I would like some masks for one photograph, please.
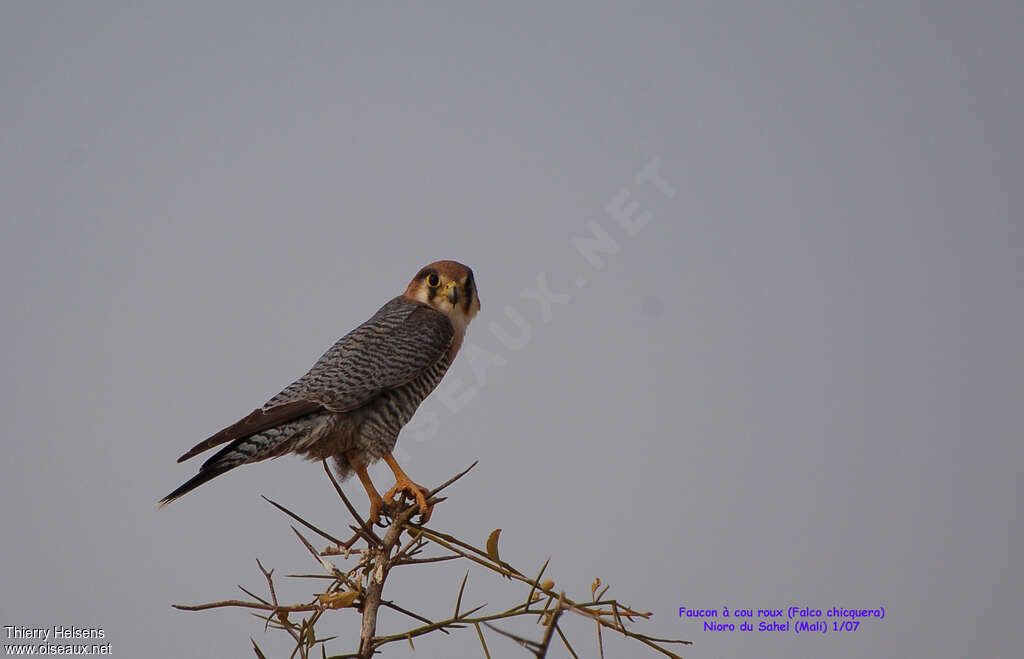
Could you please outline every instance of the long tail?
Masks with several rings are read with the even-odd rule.
[[[228,471],[238,465],[232,465],[214,469],[201,469],[200,472],[158,502],[158,507],[163,507],[210,480]]]
[[[161,508],[210,480],[240,465],[258,461],[284,454],[291,450],[292,443],[279,432],[264,432],[233,441],[204,462],[197,474],[158,502],[158,506]]]

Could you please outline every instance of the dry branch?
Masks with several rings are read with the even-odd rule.
[[[349,527],[355,534],[345,542],[274,501],[267,501],[303,526],[332,543],[320,552],[293,526],[292,531],[319,564],[325,574],[296,574],[289,577],[328,581],[326,588],[309,602],[280,604],[272,573],[256,560],[268,586],[268,599],[241,588],[253,600],[225,600],[196,605],[173,605],[180,610],[197,611],[228,607],[245,608],[264,621],[266,627],[286,631],[295,644],[290,656],[308,659],[318,645],[317,656],[328,657],[325,645],[336,636],[319,637],[317,627],[325,625],[324,614],[331,610],[350,611],[360,616],[360,638],[348,640],[359,649],[351,653],[331,655],[333,659],[368,659],[392,642],[406,642],[413,646],[414,637],[473,626],[486,659],[491,656],[482,627],[515,641],[540,659],[546,656],[556,635],[573,657],[579,656],[562,629],[570,612],[589,619],[596,625],[598,646],[603,657],[603,629],[614,631],[667,657],[679,657],[665,646],[689,641],[657,638],[630,629],[635,618],[647,619],[652,615],[603,597],[609,588],[598,579],[591,587],[589,600],[572,600],[549,579],[542,580],[550,562],[549,558],[532,579],[498,556],[498,530],[491,534],[483,550],[449,533],[412,523],[419,506],[395,501],[389,506],[390,523],[382,527],[383,536],[358,514],[325,463],[324,467],[337,494],[355,523]],[[393,569],[399,566],[423,567],[432,563],[462,559],[501,576],[512,586],[516,581],[530,586],[523,602],[521,592],[514,601],[520,602],[504,610],[484,613],[485,603],[464,611],[463,602],[467,591],[468,569],[458,586],[454,609],[449,616],[435,620],[383,598],[384,587]],[[383,607],[414,619],[419,625],[398,633],[377,635],[378,613]],[[493,624],[524,616],[532,616],[544,627],[539,642],[503,630]],[[445,500],[437,494],[460,479],[474,467],[476,463],[431,491],[427,500],[433,505]],[[347,572],[338,568],[327,557],[339,557],[356,562]],[[251,638],[252,649],[259,659],[266,655]],[[440,555],[422,556],[428,549],[443,550]],[[289,614],[304,614],[300,621],[293,621]]]

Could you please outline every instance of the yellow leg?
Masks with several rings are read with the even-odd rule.
[[[374,524],[379,523],[381,509],[383,505],[383,501],[380,495],[375,488],[367,472],[365,464],[355,451],[348,453],[346,457],[351,465],[366,491],[370,501],[370,506],[369,521]]]
[[[429,493],[429,490],[413,482],[404,472],[390,453],[383,458],[395,475],[396,483],[383,497],[389,501],[397,494],[406,492],[414,496],[418,504],[420,513],[423,517],[423,523],[429,520],[433,506],[428,506],[426,497]]]

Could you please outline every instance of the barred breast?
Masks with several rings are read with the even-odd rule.
[[[375,462],[393,450],[400,432],[412,417],[422,402],[438,386],[449,366],[449,360],[447,353],[419,376],[404,385],[385,391],[359,410],[346,415],[336,415],[339,423],[333,442],[319,442],[315,452],[319,453],[330,446],[338,475],[343,479],[351,475],[352,469],[346,456],[347,450],[358,449],[366,463]],[[320,456],[310,455],[312,459]]]
[[[393,450],[401,428],[410,420],[420,404],[441,381],[449,365],[448,357],[444,356],[422,374],[405,385],[389,390],[381,395],[359,412],[359,422],[355,447],[363,450],[374,459],[378,459]]]

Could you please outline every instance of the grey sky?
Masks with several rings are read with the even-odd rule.
[[[168,605],[231,597],[236,583],[261,588],[255,556],[282,573],[309,570],[309,558],[262,493],[337,529],[347,522],[318,466],[291,457],[234,471],[158,512],[153,503],[195,472],[174,459],[194,443],[245,414],[307,369],[323,350],[398,293],[421,265],[445,257],[473,266],[484,306],[452,371],[399,442],[400,459],[414,480],[430,485],[481,459],[434,515],[437,526],[480,541],[502,526],[502,555],[526,569],[552,556],[551,577],[577,594],[599,575],[620,599],[654,611],[650,633],[694,640],[687,657],[1016,656],[1022,596],[1022,247],[1022,9],[1020,3],[711,3],[430,5],[383,10],[280,8],[280,3],[6,3],[0,23],[2,258],[5,450],[0,479],[4,561],[0,574],[0,625],[104,627],[118,657],[247,656],[249,635],[274,652],[286,645],[241,611],[183,614]],[[677,608],[790,606],[886,606],[887,619],[846,635],[711,634],[676,616]],[[426,613],[454,598],[459,575],[438,571],[396,580],[393,596]],[[417,643],[416,658],[476,653],[472,632]],[[474,573],[466,596],[496,605],[516,595]],[[577,247],[595,229],[607,239],[597,268]],[[529,295],[539,278],[568,300],[545,309]],[[633,236],[606,209],[635,203]],[[281,589],[288,599],[308,599],[313,586],[297,582]],[[654,165],[673,192],[637,175]],[[590,625],[579,623],[574,637],[592,651]],[[518,648],[494,638],[498,656],[520,656]],[[381,488],[389,486],[387,468],[371,471]],[[633,647],[607,638],[614,657]],[[357,482],[345,487],[366,504]]]

